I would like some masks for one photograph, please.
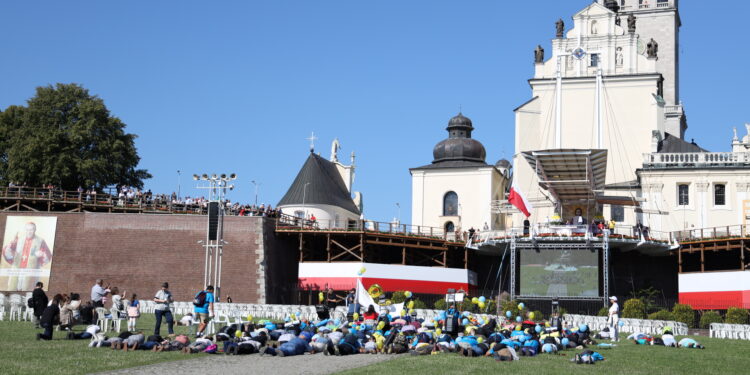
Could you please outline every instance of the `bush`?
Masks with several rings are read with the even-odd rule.
[[[603,307],[598,311],[597,316],[601,316],[608,317],[609,313],[609,308],[605,306],[606,307]]]
[[[747,309],[745,309],[734,307],[732,307],[727,310],[725,321],[725,323],[732,324],[748,324],[748,316],[750,315]]]
[[[672,310],[673,316],[674,314],[675,321],[684,323],[691,328],[695,328],[695,313],[691,306],[686,304],[675,304]]]
[[[700,321],[700,328],[705,329],[709,328],[711,323],[721,323],[722,321],[721,315],[716,311],[705,311],[702,315]]]
[[[447,305],[445,299],[438,299],[434,304],[434,308],[437,310],[445,310],[447,309]]]
[[[417,298],[415,298],[413,299],[414,303],[414,309],[425,309],[427,308],[427,304],[421,300]]]
[[[673,313],[667,310],[662,310],[655,312],[648,315],[648,319],[653,320],[657,320],[674,321],[675,317]]]
[[[392,293],[391,298],[392,303],[397,304],[402,302],[406,299],[405,295],[405,291],[403,291],[399,290]]]
[[[622,313],[623,318],[646,319],[646,307],[643,301],[637,298],[633,298],[625,301],[624,306]]]
[[[500,315],[505,316],[507,311],[511,311],[511,315],[512,314],[510,319],[515,319],[515,317],[520,315],[522,313],[518,309],[519,302],[515,300],[511,300],[509,301],[503,301],[501,304]]]

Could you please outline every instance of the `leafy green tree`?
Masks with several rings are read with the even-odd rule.
[[[63,189],[73,190],[80,186],[102,188],[109,185],[119,184],[142,188],[144,180],[152,177],[147,171],[136,167],[140,161],[134,142],[136,136],[125,132],[125,125],[119,118],[112,116],[102,100],[78,84],[57,84],[53,86],[38,87],[35,96],[28,101],[26,106],[11,106],[0,114],[0,177],[5,184],[10,181],[35,186],[51,183]]]

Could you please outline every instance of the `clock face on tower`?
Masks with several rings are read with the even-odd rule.
[[[642,40],[640,39],[638,39],[637,44],[637,53],[643,55],[647,54],[646,53],[646,46]]]
[[[581,47],[577,47],[572,53],[575,58],[579,60],[585,57],[586,55],[586,51]]]

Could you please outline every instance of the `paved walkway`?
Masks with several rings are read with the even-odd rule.
[[[234,356],[229,356],[221,354],[206,356],[197,359],[175,361],[108,372],[105,374],[145,374],[178,375],[196,373],[217,374],[254,373],[280,375],[294,375],[301,374],[322,375],[359,367],[367,366],[371,364],[400,357],[402,355],[383,355],[361,354],[337,357],[331,357],[320,354],[282,357],[262,356],[257,354]]]

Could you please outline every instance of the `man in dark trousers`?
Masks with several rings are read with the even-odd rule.
[[[48,298],[43,290],[43,282],[37,282],[34,290],[33,290],[31,299],[32,299],[31,307],[33,308],[33,314],[35,318],[34,322],[35,324],[35,328],[39,328],[40,324],[40,320],[43,313],[49,301]]]

